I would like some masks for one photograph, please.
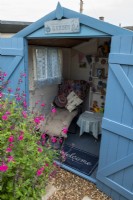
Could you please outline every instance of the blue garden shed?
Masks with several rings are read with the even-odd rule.
[[[29,56],[35,54],[36,47],[51,47],[62,48],[64,57],[63,63],[66,67],[64,71],[64,77],[74,79],[76,74],[77,79],[85,77],[85,79],[90,81],[89,78],[91,72],[90,55],[92,60],[96,59],[102,55],[102,62],[105,62],[108,58],[108,74],[104,114],[102,120],[102,134],[98,168],[95,179],[88,176],[82,176],[96,183],[98,188],[109,196],[114,200],[133,200],[133,180],[132,176],[133,170],[133,32],[90,17],[68,9],[63,7],[58,3],[57,8],[52,12],[27,27],[16,34],[12,38],[6,39],[0,39],[0,66],[2,70],[8,72],[6,79],[11,80],[10,87],[14,88],[17,83],[19,75],[23,70],[27,75],[25,81],[21,84],[21,88],[27,95],[27,101],[30,103],[35,97],[35,100],[39,94],[41,98],[44,94],[42,89],[40,93],[36,93],[33,82],[34,76],[34,69],[28,69],[34,63],[34,55],[31,59]],[[110,50],[107,50],[107,54],[100,51],[97,57],[95,53],[94,46],[96,46],[96,49],[101,49],[106,42],[108,43],[108,48],[111,46]],[[48,91],[49,99],[51,100],[58,90],[53,86],[49,86]],[[78,51],[78,58],[81,62],[77,70],[77,61],[75,56]],[[79,175],[82,174],[64,166],[67,169]],[[82,56],[85,55],[88,60],[84,61]],[[68,66],[72,66],[72,71]]]

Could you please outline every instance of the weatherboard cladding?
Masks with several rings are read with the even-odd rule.
[[[65,37],[75,37],[75,34],[75,33],[71,33],[57,34],[57,33],[53,35],[54,34],[45,34],[44,27],[41,28],[27,36],[28,39],[35,38],[41,38],[41,37],[45,38],[50,37],[48,38],[56,37],[60,38]],[[98,30],[96,30],[92,28],[81,24],[80,27],[80,32],[78,33],[76,33],[77,38],[78,37],[89,37],[87,36],[91,37],[106,36],[107,36],[109,35],[105,33]]]
[[[89,30],[93,32],[91,34],[92,38],[95,34],[107,35],[112,37],[111,50],[109,61],[109,73],[107,91],[105,111],[102,126],[102,136],[100,152],[100,156],[97,177],[97,185],[102,191],[111,196],[113,200],[133,200],[133,194],[132,190],[133,180],[132,178],[133,164],[133,107],[132,103],[133,91],[133,32],[110,24],[90,17],[65,8],[62,8],[60,4],[58,3],[56,10],[50,13],[39,20],[30,25],[21,31],[14,35],[14,42],[18,37],[22,37],[29,38],[34,36],[36,39],[39,35],[43,38],[44,36],[42,32],[44,26],[44,22],[51,20],[66,18],[79,18],[81,26],[81,31],[79,35],[84,38],[85,34],[89,36]],[[27,62],[27,58],[24,57],[25,67],[28,71]],[[61,34],[53,34],[52,37],[61,37]],[[78,36],[78,33],[73,34],[73,38]],[[26,45],[27,41],[25,38],[25,51],[27,49]],[[68,34],[63,34],[64,37],[71,36]],[[28,89],[26,89],[26,90],[28,94]]]
[[[113,54],[120,55],[120,63],[117,59],[117,64],[116,61],[115,56],[109,59],[109,73],[107,89],[106,101],[104,117],[102,123],[102,141],[100,151],[100,155],[98,171],[97,176],[97,186],[103,191],[114,199],[127,200],[132,200],[133,198],[132,186],[133,184],[132,174],[133,170],[133,107],[133,62],[128,62],[128,57],[131,56],[133,61],[133,36],[122,37],[118,36],[114,36],[112,39],[112,46],[110,55]],[[124,64],[123,62],[122,55],[124,58]]]

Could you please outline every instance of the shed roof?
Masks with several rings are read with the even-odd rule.
[[[79,18],[80,23],[84,25],[100,31],[112,36],[115,35],[133,35],[133,32],[129,30],[119,27],[103,21],[93,18],[89,16],[85,15],[82,14],[71,10],[63,7],[58,2],[56,9],[48,14],[37,21],[33,23],[13,36],[14,37],[29,37],[27,36],[33,33],[37,30],[43,27],[44,26],[44,22],[57,19],[72,18]]]

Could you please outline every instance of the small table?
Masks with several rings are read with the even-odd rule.
[[[85,111],[85,112],[81,114],[77,122],[77,124],[80,128],[80,136],[85,132],[92,133],[93,136],[97,139],[98,139],[98,135],[101,134],[101,125],[103,114],[99,113],[95,113],[87,111]]]

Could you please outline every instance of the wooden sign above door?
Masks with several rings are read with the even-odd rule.
[[[80,32],[80,28],[79,19],[77,18],[70,18],[70,19],[54,20],[48,21],[44,23],[45,30],[45,34],[49,34],[62,33],[76,33]]]

